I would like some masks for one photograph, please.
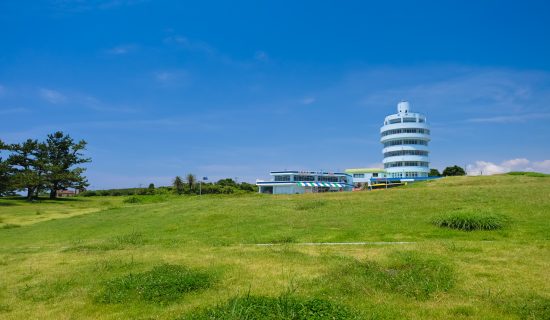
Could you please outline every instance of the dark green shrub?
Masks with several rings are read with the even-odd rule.
[[[444,176],[462,176],[466,175],[466,173],[464,169],[456,165],[452,166],[450,166],[445,168],[442,174]]]
[[[464,212],[455,212],[440,216],[432,220],[432,223],[437,226],[465,231],[484,230],[495,230],[503,228],[507,222],[507,218],[501,215],[466,211]]]
[[[131,196],[123,200],[124,203],[132,203],[130,204],[141,203],[142,201],[142,199],[138,197],[135,196]]]
[[[184,316],[179,319],[190,319],[199,320],[206,319],[213,320],[217,319],[224,320],[238,320],[242,319],[255,320],[305,320],[338,319],[361,319],[357,312],[352,311],[350,308],[321,299],[306,299],[294,297],[287,294],[277,297],[253,296],[236,297],[221,305],[197,312],[195,312],[188,316]]]
[[[210,274],[190,269],[183,266],[164,264],[146,272],[128,275],[108,281],[101,292],[96,299],[100,303],[120,303],[130,301],[142,300],[147,302],[164,303],[172,302],[180,298],[187,293],[207,288],[212,285],[213,278]]]

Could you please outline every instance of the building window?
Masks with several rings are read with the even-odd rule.
[[[291,181],[290,180],[290,175],[277,175],[274,177],[274,181],[279,182]]]
[[[428,145],[428,142],[424,140],[412,139],[407,139],[403,140],[395,140],[384,143],[384,147],[386,147],[398,145]]]
[[[338,177],[334,176],[319,176],[318,179],[319,182],[338,182]]]
[[[378,173],[374,173],[373,172],[372,177],[378,177]]]
[[[314,176],[306,175],[295,175],[294,177],[294,181],[315,181],[315,177]]]
[[[428,151],[418,150],[399,150],[397,151],[392,151],[384,153],[384,157],[402,156],[407,155],[413,155],[424,156],[428,156]]]
[[[430,130],[429,129],[417,128],[405,128],[403,129],[395,129],[387,130],[381,133],[381,136],[385,136],[389,135],[405,133],[409,133],[430,134]]]
[[[363,174],[353,174],[353,178],[363,178],[366,176]]]

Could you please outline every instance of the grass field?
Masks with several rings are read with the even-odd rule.
[[[0,319],[122,319],[330,319],[550,319],[550,178],[544,176],[502,175],[486,177],[458,177],[369,192],[275,196],[253,194],[234,196],[140,196],[132,202],[123,197],[95,197],[31,203],[12,199],[0,199]],[[318,243],[341,243],[365,242],[361,244],[312,245]],[[470,230],[480,226],[489,230],[462,231],[455,226]]]

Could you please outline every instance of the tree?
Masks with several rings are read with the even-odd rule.
[[[431,168],[428,175],[430,177],[437,177],[441,176],[441,174],[437,169],[433,168]]]
[[[180,176],[176,176],[173,182],[174,191],[178,194],[182,194],[184,190],[184,183]]]
[[[8,159],[8,164],[11,165],[14,171],[12,181],[14,189],[23,190],[27,190],[27,200],[31,200],[35,198],[39,192],[45,188],[46,184],[47,149],[45,143],[40,143],[36,140],[29,139],[21,144],[13,144],[9,147],[12,152]]]
[[[148,187],[149,190],[154,190],[155,188],[155,187],[154,183],[150,183]]]
[[[60,131],[48,135],[46,142],[47,156],[47,185],[50,190],[50,199],[55,199],[57,195],[57,190],[61,190],[71,188],[83,189],[88,186],[87,178],[82,175],[86,168],[74,167],[79,164],[90,162],[91,158],[84,158],[81,151],[85,150],[87,142],[83,140],[76,142],[69,136]]]
[[[226,178],[218,181],[217,184],[221,186],[233,187],[237,187],[237,183],[232,179],[230,178]]]
[[[456,165],[455,165],[451,167],[450,166],[445,168],[443,172],[443,175],[446,176],[462,176],[466,175],[466,173],[464,169]]]
[[[196,179],[194,175],[190,173],[186,176],[187,179],[187,183],[189,187],[190,191],[193,190],[194,186],[196,182]]]
[[[11,193],[13,189],[12,187],[12,183],[11,179],[12,169],[9,163],[0,156],[0,196],[2,196]],[[0,139],[0,152],[9,150],[9,146],[5,144]]]

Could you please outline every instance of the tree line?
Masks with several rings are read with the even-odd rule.
[[[76,141],[67,134],[58,131],[48,135],[45,141],[41,141],[30,139],[20,143],[7,144],[0,139],[0,196],[7,195],[12,195],[17,191],[25,191],[28,201],[37,198],[40,193],[48,192],[51,199],[56,199],[57,191],[72,188],[83,190],[88,186],[88,181],[84,175],[85,168],[77,166],[91,161],[91,159],[84,157],[82,153],[88,143],[84,140]]]
[[[80,194],[82,196],[121,196],[144,195],[150,195],[175,194],[179,195],[218,194],[237,194],[242,193],[257,192],[258,190],[256,185],[244,182],[239,183],[230,178],[222,179],[215,182],[209,182],[197,181],[196,177],[192,174],[188,174],[185,179],[180,176],[174,178],[171,186],[163,186],[157,187],[151,182],[148,187],[140,188],[109,189],[103,190],[92,190],[86,191]]]

